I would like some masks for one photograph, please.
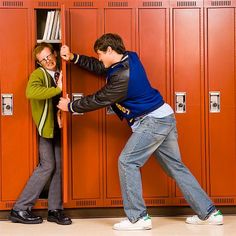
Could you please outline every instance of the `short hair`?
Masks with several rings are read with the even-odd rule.
[[[44,48],[49,48],[51,51],[52,54],[54,51],[53,47],[50,43],[42,42],[41,43],[37,43],[34,48],[33,53],[33,57],[35,61],[39,60],[37,58],[37,54],[39,54],[42,50],[43,52]]]
[[[94,51],[97,53],[98,50],[105,52],[109,46],[115,51],[119,54],[124,54],[126,50],[122,39],[119,35],[111,33],[108,33],[101,36],[101,37],[97,39],[94,45]]]

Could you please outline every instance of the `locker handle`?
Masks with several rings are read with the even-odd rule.
[[[178,113],[186,113],[186,92],[175,92],[175,112]]]
[[[2,115],[5,116],[9,116],[13,115],[13,94],[1,94],[2,108]]]
[[[220,111],[220,92],[218,91],[213,91],[209,92],[209,99],[210,113],[219,113]]]
[[[79,100],[85,95],[82,93],[72,93],[72,101]],[[73,115],[84,115],[84,113],[80,113],[74,112]]]

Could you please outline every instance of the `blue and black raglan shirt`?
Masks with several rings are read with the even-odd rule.
[[[108,68],[105,68],[102,62],[95,58],[82,55],[79,56],[74,54],[73,62],[82,68],[95,73],[98,75],[102,75],[106,77],[107,84],[95,93],[84,97],[79,100],[76,100],[68,104],[69,111],[81,113],[92,111],[104,107],[111,106],[113,110],[121,120],[126,119],[129,125],[133,124],[135,118],[149,113],[155,110],[164,104],[164,100],[160,93],[156,89],[152,88],[148,80],[146,73],[140,60],[135,52],[126,52],[120,62],[114,64]]]

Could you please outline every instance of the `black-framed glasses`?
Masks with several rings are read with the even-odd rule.
[[[52,59],[53,55],[53,53],[50,53],[49,55],[44,58],[40,61],[39,62],[40,64],[44,64],[48,62],[48,61]]]

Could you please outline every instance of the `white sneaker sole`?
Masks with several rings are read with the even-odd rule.
[[[193,225],[222,225],[225,223],[223,222],[193,222],[195,223],[186,221],[185,223]]]
[[[152,228],[152,226],[148,226],[140,227],[136,226],[138,227],[123,228],[115,227],[113,225],[113,230],[122,231],[128,231],[143,230],[151,230]]]

